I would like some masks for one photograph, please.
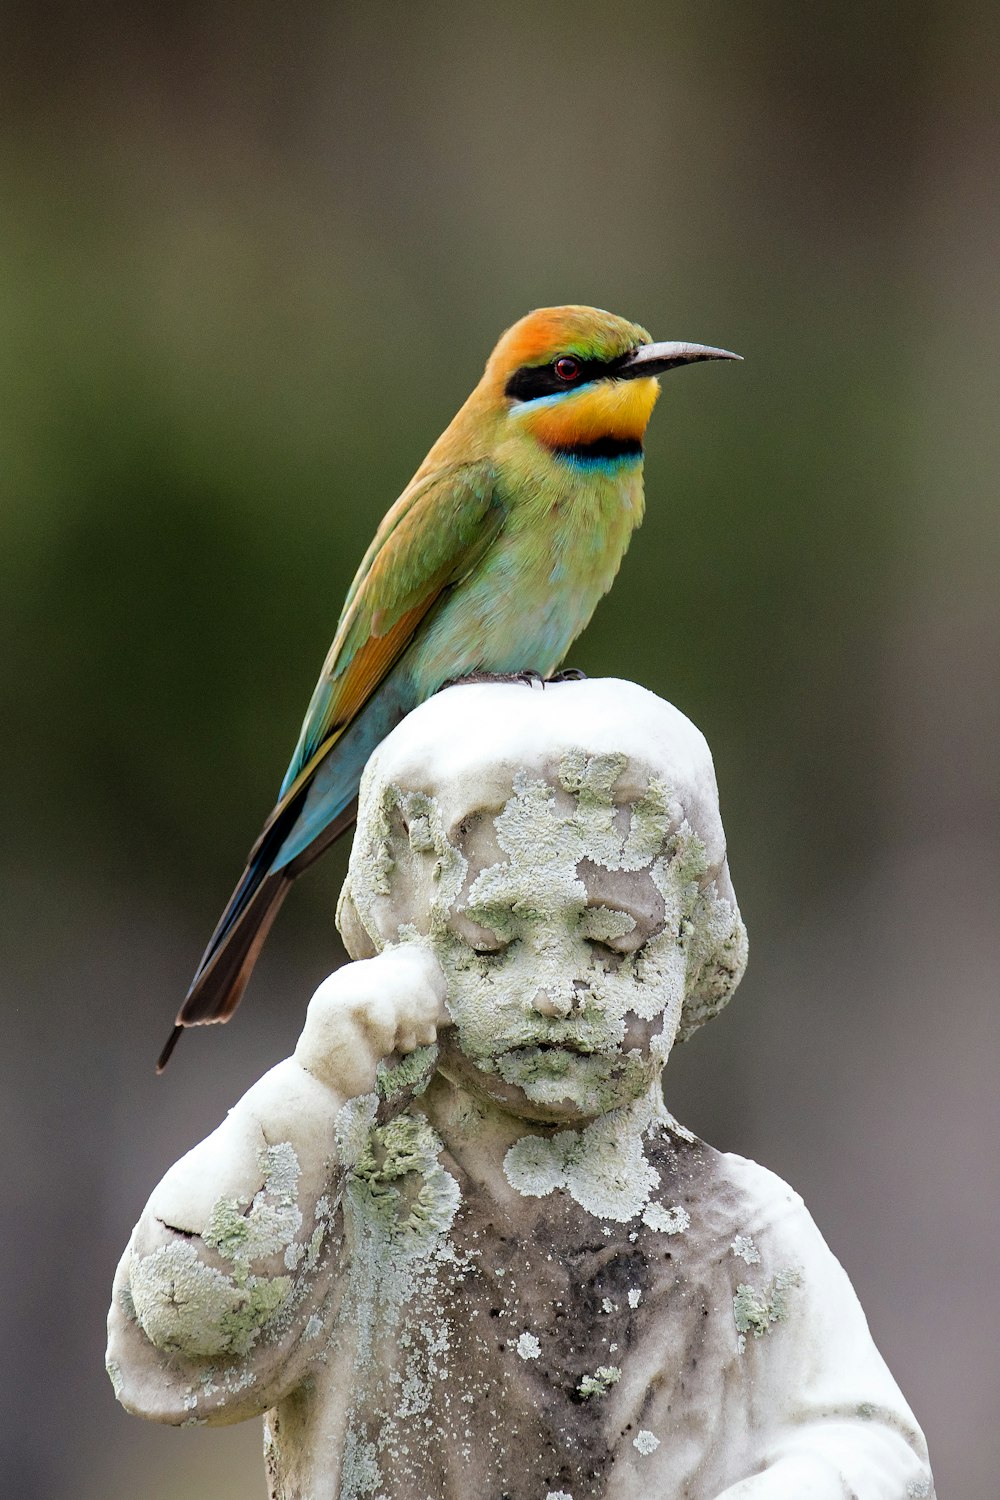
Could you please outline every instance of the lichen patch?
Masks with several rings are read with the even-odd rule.
[[[300,1167],[295,1151],[288,1142],[262,1147],[257,1158],[264,1183],[249,1204],[246,1199],[219,1197],[212,1206],[202,1240],[233,1265],[233,1278],[239,1286],[246,1281],[253,1263],[282,1253],[291,1270],[301,1256],[287,1255],[302,1224],[302,1215],[297,1202]]]
[[[246,1275],[242,1281],[202,1262],[194,1245],[184,1239],[161,1247],[148,1256],[136,1256],[131,1265],[130,1282],[138,1319],[150,1342],[167,1352],[179,1352],[189,1357],[246,1354],[289,1301],[293,1283],[289,1276],[265,1277]]]
[[[391,1063],[385,1058],[376,1065],[376,1090],[381,1099],[391,1102],[408,1092],[414,1097],[419,1097],[426,1089],[436,1067],[439,1049],[436,1044],[417,1048],[400,1060]]]
[[[578,1384],[577,1391],[583,1400],[605,1395],[609,1389],[621,1379],[622,1371],[618,1366],[600,1366],[591,1374],[585,1375]]]
[[[802,1274],[793,1267],[778,1272],[764,1289],[756,1289],[745,1283],[739,1283],[733,1299],[734,1318],[738,1335],[737,1347],[741,1354],[745,1351],[747,1334],[758,1340],[769,1332],[772,1326],[785,1320],[789,1311],[789,1291],[800,1284]]]
[[[598,1118],[581,1131],[561,1130],[547,1137],[525,1135],[508,1149],[503,1163],[508,1183],[524,1196],[541,1197],[557,1190],[566,1191],[583,1208],[601,1220],[626,1222],[639,1215],[660,1178],[647,1160],[643,1148],[643,1137],[658,1112],[658,1099],[648,1098]]]
[[[650,1229],[671,1236],[682,1233],[690,1227],[690,1214],[681,1204],[668,1208],[658,1203],[649,1203],[642,1214],[643,1223]]]
[[[124,1379],[119,1362],[109,1358],[106,1362],[106,1371],[111,1382],[115,1396],[120,1399],[124,1386]]]
[[[761,1255],[750,1235],[737,1234],[730,1246],[731,1253],[742,1260],[748,1265],[760,1263]]]

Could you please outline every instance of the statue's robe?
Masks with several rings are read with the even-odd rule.
[[[594,1216],[563,1187],[535,1197],[471,1177],[446,1147],[434,1164],[398,1162],[387,1174],[377,1160],[348,1178],[321,1257],[293,1321],[245,1355],[237,1381],[212,1376],[193,1405],[190,1365],[146,1348],[160,1363],[160,1409],[129,1390],[130,1348],[144,1336],[127,1313],[117,1317],[118,1369],[125,1404],[161,1419],[225,1421],[263,1411],[270,1490],[274,1500],[566,1500],[714,1500],[723,1494],[744,1500],[921,1500],[934,1494],[922,1434],[874,1344],[855,1294],[798,1196],[768,1170],[656,1124],[645,1140],[646,1162],[657,1175],[647,1205],[628,1222]]]

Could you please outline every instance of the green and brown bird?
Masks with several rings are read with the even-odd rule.
[[[158,1065],[162,1070],[183,1027],[227,1020],[236,1008],[272,921],[291,883],[353,821],[362,767],[377,744],[406,714],[447,682],[473,674],[554,673],[612,583],[643,509],[643,437],[659,391],[658,375],[694,361],[740,358],[723,350],[688,343],[653,343],[644,328],[597,308],[567,306],[535,310],[504,332],[488,361],[482,378],[385,517],[354,579],[273,810],[204,954]]]

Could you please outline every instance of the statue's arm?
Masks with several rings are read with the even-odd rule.
[[[926,1465],[916,1467],[910,1455],[905,1467],[912,1471],[911,1488],[899,1488],[900,1456],[896,1444],[874,1435],[862,1444],[864,1452],[862,1465],[857,1436],[851,1427],[838,1432],[832,1427],[825,1435],[825,1454],[811,1441],[803,1452],[789,1452],[776,1457],[762,1471],[725,1489],[713,1500],[805,1500],[873,1500],[934,1500],[934,1488]],[[859,1484],[855,1476],[859,1472],[864,1475]]]
[[[323,1346],[318,1332],[338,1313],[342,1240],[340,1198],[345,1170],[338,1139],[345,1102],[374,1091],[379,1061],[432,1042],[443,1020],[444,983],[435,962],[423,948],[410,944],[337,971],[315,994],[295,1054],[274,1067],[247,1092],[216,1130],[170,1169],[150,1197],[118,1268],[109,1318],[108,1370],[119,1399],[130,1411],[164,1423],[231,1422],[260,1414],[293,1390]]]
[[[763,1468],[716,1495],[715,1500],[858,1500],[933,1500],[934,1490],[923,1434],[873,1340],[862,1308],[848,1278],[797,1195],[761,1167],[752,1168],[765,1183],[763,1195],[773,1208],[772,1223],[760,1227],[759,1243],[765,1251],[763,1264],[746,1267],[740,1279],[751,1291],[741,1298],[737,1287],[733,1308],[744,1331],[741,1361],[750,1392],[751,1425],[758,1430]]]

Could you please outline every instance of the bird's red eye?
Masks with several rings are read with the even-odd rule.
[[[563,356],[554,361],[554,370],[559,379],[568,382],[576,379],[580,373],[581,366],[578,360],[569,356]]]

